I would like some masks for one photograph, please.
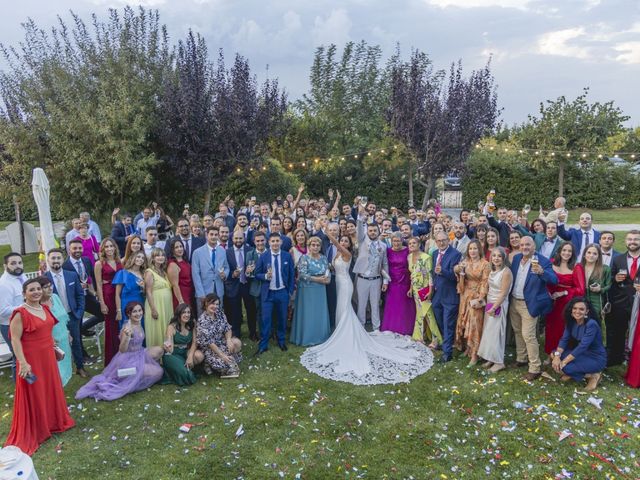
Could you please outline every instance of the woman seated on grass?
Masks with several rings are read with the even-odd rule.
[[[552,366],[555,371],[562,374],[561,381],[567,381],[571,379],[580,382],[585,378],[589,379],[585,391],[591,391],[595,390],[601,377],[601,373],[606,365],[606,351],[603,345],[601,329],[599,323],[589,315],[588,303],[584,297],[575,297],[567,305],[564,310],[565,322],[565,330],[557,348],[552,354],[553,358]]]
[[[165,345],[164,343],[165,354],[162,361],[165,372],[162,383],[172,383],[182,386],[195,384],[196,377],[192,370],[194,366],[202,362],[205,356],[196,347],[196,328],[190,305],[183,303],[176,308],[174,315],[167,327]]]

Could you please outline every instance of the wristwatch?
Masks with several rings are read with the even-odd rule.
[[[558,357],[560,357],[561,353],[556,350],[556,351],[553,352],[553,356]]]

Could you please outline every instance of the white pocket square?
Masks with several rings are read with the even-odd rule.
[[[74,283],[76,282],[73,282],[69,283],[69,286],[76,284]]]

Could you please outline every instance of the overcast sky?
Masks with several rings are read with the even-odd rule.
[[[590,86],[592,100],[613,101],[632,117],[629,125],[640,126],[640,0],[314,0],[145,0],[140,2],[120,0],[0,0],[2,7],[0,43],[15,44],[22,38],[21,23],[30,16],[42,27],[53,25],[57,13],[68,19],[68,11],[72,10],[87,18],[90,11],[104,15],[108,8],[142,4],[159,10],[173,40],[183,37],[190,27],[204,36],[212,53],[222,46],[229,59],[236,51],[248,57],[255,71],[263,75],[268,64],[271,76],[277,76],[288,90],[291,100],[300,97],[308,87],[308,73],[315,48],[322,44],[364,40],[382,46],[385,55],[391,54],[397,41],[406,55],[413,46],[427,52],[437,67],[447,68],[451,61],[461,58],[466,68],[480,68],[493,54],[493,69],[498,85],[499,104],[503,109],[502,120],[509,124],[524,121],[528,113],[537,113],[539,102],[562,95],[573,98],[581,93],[583,87]]]

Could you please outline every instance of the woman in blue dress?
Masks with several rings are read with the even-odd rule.
[[[144,251],[139,251],[128,258],[124,265],[123,269],[118,271],[115,275],[112,284],[116,285],[116,319],[119,323],[119,331],[128,319],[124,308],[131,302],[138,302],[144,305],[144,273],[147,266],[147,260]]]
[[[43,293],[40,303],[48,306],[57,321],[52,330],[52,335],[55,343],[65,354],[63,359],[57,361],[61,380],[64,387],[71,378],[73,374],[72,363],[72,355],[69,337],[69,331],[67,325],[69,321],[68,313],[66,311],[59,296],[53,293],[53,285],[49,278],[41,275],[38,280],[42,288]]]
[[[575,297],[567,305],[564,312],[565,320],[565,329],[556,351],[552,352],[553,358],[552,366],[555,371],[562,374],[561,381],[567,381],[571,379],[581,382],[585,377],[588,381],[585,390],[590,391],[595,390],[601,377],[601,372],[605,368],[607,355],[602,340],[602,333],[598,321],[590,317],[588,302],[584,297]]]
[[[307,243],[308,253],[302,256],[297,263],[298,280],[295,304],[295,312],[291,335],[291,343],[303,346],[321,344],[330,337],[330,326],[326,290],[326,286],[330,281],[329,265],[326,257],[320,254],[321,240],[317,237],[311,237]]]

